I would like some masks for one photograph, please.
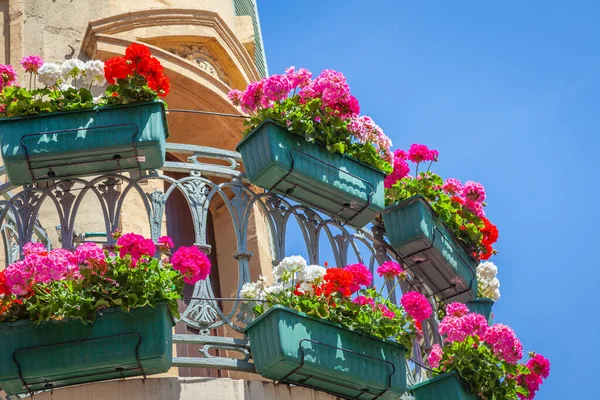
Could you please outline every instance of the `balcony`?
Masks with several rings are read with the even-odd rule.
[[[239,294],[242,285],[263,275],[272,280],[272,267],[287,255],[301,253],[312,265],[328,261],[330,266],[344,266],[351,262],[361,261],[372,270],[385,261],[402,258],[387,243],[381,223],[376,220],[365,228],[356,230],[332,218],[250,185],[245,178],[239,153],[215,148],[169,143],[167,161],[161,170],[141,173],[119,173],[94,177],[42,183],[18,188],[5,183],[0,188],[3,197],[0,216],[5,265],[18,260],[21,246],[30,241],[40,241],[54,247],[72,248],[80,242],[92,241],[110,246],[115,243],[111,233],[117,230],[144,234],[155,239],[164,234],[170,235],[177,246],[193,244],[210,254],[213,270],[211,278],[185,288],[184,299],[180,304],[181,317],[174,330],[174,368],[165,376],[151,377],[143,384],[141,379],[105,382],[56,390],[53,397],[44,393],[38,398],[93,398],[108,398],[116,393],[125,398],[276,398],[309,398],[310,389],[265,382],[256,374],[248,340],[242,332],[251,317],[251,311],[243,306]],[[440,341],[436,320],[433,315],[423,326],[423,336],[413,343],[412,355],[407,362],[408,385],[422,381],[428,375],[422,355]],[[416,290],[431,297],[437,291],[411,275],[400,290]],[[394,302],[398,296],[397,289],[387,287]],[[322,393],[312,393],[310,398],[334,398]]]

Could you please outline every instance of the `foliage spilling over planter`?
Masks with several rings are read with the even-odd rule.
[[[274,305],[278,304],[300,312],[338,324],[345,328],[381,339],[392,340],[401,344],[410,349],[412,340],[420,329],[420,323],[431,316],[432,308],[428,301],[422,294],[415,292],[405,293],[400,300],[401,306],[395,304],[385,298],[374,288],[370,287],[374,279],[366,266],[362,264],[349,265],[344,268],[326,268],[316,265],[310,265],[300,256],[290,256],[281,261],[274,271],[274,276],[279,281],[269,286],[262,277],[256,282],[244,284],[240,296],[249,300],[253,299],[264,300],[254,305],[255,315],[261,315]],[[378,268],[379,275],[396,284],[407,275],[396,262],[386,262]]]
[[[29,318],[35,322],[77,319],[84,323],[94,322],[98,310],[116,306],[128,311],[133,308],[154,306],[160,302],[167,302],[173,316],[178,317],[177,302],[181,295],[184,282],[193,283],[206,278],[210,271],[210,259],[196,247],[181,247],[172,255],[173,242],[167,237],[160,237],[156,246],[151,240],[135,234],[129,233],[118,237],[114,252],[102,249],[93,243],[80,244],[73,252],[65,249],[56,249],[49,251],[40,243],[29,243],[24,246],[24,258],[0,272],[0,322]],[[155,257],[158,248],[160,256]]]
[[[452,303],[446,307],[446,316],[439,325],[439,332],[444,338],[444,346],[434,345],[428,358],[431,367],[440,373],[455,371],[475,395],[482,399],[533,399],[543,380],[549,376],[550,364],[548,360],[539,354],[531,353],[528,361],[522,363],[523,346],[511,328],[502,324],[488,325],[486,318],[479,314],[471,313],[465,305],[460,303]]]
[[[9,65],[0,65],[0,117],[32,116],[50,112],[89,109],[99,106],[125,104],[151,101],[169,94],[170,83],[160,62],[153,56],[145,45],[133,43],[126,49],[125,57],[115,57],[103,62],[99,60],[82,61],[77,59],[70,59],[60,63],[44,63],[39,56],[27,56],[22,59],[21,65],[29,76],[28,87],[18,85],[16,69]],[[90,91],[93,86],[104,86],[108,81],[109,85],[101,96],[95,98]]]
[[[459,180],[452,178],[444,180],[438,175],[430,171],[432,164],[438,161],[439,153],[421,144],[413,144],[407,152],[403,150],[395,150],[394,155],[393,171],[386,179],[386,204],[392,204],[419,195],[426,199],[443,222],[462,243],[465,248],[477,259],[487,260],[496,252],[492,247],[498,238],[498,229],[485,217],[486,195],[484,187],[479,182],[469,181],[463,184]],[[411,169],[408,162],[414,163],[415,167],[414,176],[409,175]]]
[[[370,117],[359,115],[360,109],[357,99],[350,94],[350,88],[343,74],[332,70],[325,70],[313,80],[311,71],[290,67],[282,75],[274,75],[252,83],[242,92],[233,89],[229,94],[229,99],[252,117],[246,123],[245,136],[266,120],[272,120],[280,125],[288,128],[290,132],[303,136],[306,141],[322,143],[331,152],[347,155],[385,172],[392,172],[393,155],[390,149],[392,142],[373,121]]]

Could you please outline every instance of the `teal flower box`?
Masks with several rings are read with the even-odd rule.
[[[416,400],[480,400],[479,397],[471,393],[469,389],[456,372],[452,371],[451,372],[442,374],[431,379],[418,384],[414,386],[410,389]]]
[[[36,324],[28,320],[0,324],[0,388],[10,395],[29,393],[35,391],[96,381],[143,375],[163,373],[170,369],[172,361],[172,330],[174,323],[167,305],[163,303],[154,308],[150,307],[134,308],[128,313],[119,308],[110,308],[99,312],[95,323],[86,325],[77,320],[53,321]]]
[[[303,136],[292,133],[270,120],[265,120],[236,146],[241,155],[244,163],[246,174],[251,183],[294,200],[301,204],[316,209],[358,228],[362,227],[373,220],[384,208],[384,181],[385,173],[347,156],[330,152],[321,144],[307,142]]]
[[[429,204],[422,196],[416,196],[387,207],[382,214],[389,243],[402,258],[408,269],[414,274],[421,278],[440,300],[444,300],[465,302],[477,297],[477,283],[476,272],[477,262],[463,247],[455,236],[438,217]]]
[[[400,344],[375,338],[348,330],[330,322],[315,318],[278,305],[276,305],[247,326],[245,331],[250,340],[252,356],[257,372],[263,377],[277,381],[310,387],[343,397],[367,400],[372,399],[396,399],[407,390],[406,375],[406,349]]]
[[[493,321],[492,308],[494,304],[494,300],[487,298],[477,298],[466,303],[467,306],[471,312],[477,313],[482,315],[488,320],[488,325],[492,325]]]
[[[44,180],[63,179],[120,171],[157,169],[163,166],[165,159],[166,140],[168,133],[164,103],[160,101],[73,111],[48,113],[29,117],[0,118],[0,142],[3,159],[9,181],[14,185],[22,185]]]

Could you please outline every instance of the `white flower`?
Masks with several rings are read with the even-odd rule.
[[[272,285],[265,288],[265,291],[267,294],[276,295],[280,294],[283,290],[283,284],[281,283],[276,283]]]
[[[490,298],[495,302],[497,302],[498,301],[500,297],[500,293],[498,289],[497,289],[490,294]]]
[[[62,78],[61,67],[58,63],[44,63],[38,71],[38,78],[39,82],[46,86],[51,87],[53,86]]]
[[[314,293],[314,286],[311,284],[307,282],[301,282],[296,290],[300,293],[302,293],[308,295],[313,295]]]
[[[102,96],[96,96],[94,97],[93,98],[93,103],[95,104],[99,104],[102,100]]]
[[[258,299],[260,294],[259,293],[259,288],[257,284],[258,283],[250,282],[246,282],[242,287],[240,291],[240,296],[241,298],[250,299]]]
[[[99,60],[90,60],[85,63],[83,67],[82,76],[83,83],[86,85],[90,85],[103,86],[106,82],[104,71],[104,63]]]
[[[63,62],[61,66],[61,73],[64,79],[68,80],[72,78],[78,79],[81,75],[85,67],[85,63],[78,59],[70,59]]]
[[[322,279],[326,272],[326,270],[324,267],[317,265],[308,265],[305,269],[301,270],[299,276],[300,280],[307,282],[313,283],[317,281]]]
[[[307,263],[305,259],[301,256],[289,256],[285,258],[274,268],[273,273],[274,277],[279,280],[280,279],[284,281],[289,281],[294,274],[303,271],[307,267]]]
[[[73,86],[69,84],[64,83],[60,83],[62,84],[59,84],[59,89],[62,91],[66,91],[72,88],[73,88]]]
[[[495,278],[497,274],[498,270],[494,263],[487,261],[479,264],[477,268],[477,273],[478,277],[480,280],[491,279]]]

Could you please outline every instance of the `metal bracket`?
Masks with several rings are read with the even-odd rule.
[[[139,349],[142,342],[142,338],[140,334],[135,332],[112,335],[89,339],[78,340],[31,347],[17,349],[12,353],[12,358],[18,369],[19,377],[25,389],[32,395],[34,391],[30,386],[44,384],[43,390],[50,390],[61,387],[69,386],[69,384],[56,385],[52,382],[95,376],[99,376],[119,372],[123,380],[125,377],[122,372],[137,370],[141,371],[144,381],[146,378],[146,374],[139,358]],[[110,338],[128,336],[132,335],[137,336],[138,340],[135,349],[135,355],[137,367],[129,368],[117,367],[114,371],[100,372],[102,373],[83,374],[57,380],[49,380],[45,379],[40,381],[28,382],[24,379],[22,368],[17,357],[17,355],[23,352],[28,351],[52,347],[59,346],[70,345],[78,343],[90,342]]]
[[[343,227],[359,215],[371,205],[372,199],[375,189],[371,183],[355,175],[341,169],[329,163],[319,159],[298,149],[290,149],[289,154],[291,161],[291,169],[283,176],[270,188],[266,190],[270,192],[277,188],[278,185],[286,180],[286,178],[294,172],[295,164],[295,159],[293,153],[296,152],[339,172],[350,176],[362,182],[371,189],[367,197],[367,203],[357,211],[348,203],[343,204],[341,209],[333,215],[331,219],[322,222],[321,224],[325,224],[334,219],[341,219],[339,217],[342,212],[346,210],[352,211],[355,214],[350,218],[340,222]],[[302,185],[295,183],[292,188],[279,192],[286,193],[279,199],[279,203],[289,195],[292,194],[296,187],[299,187],[304,190],[315,195],[315,196],[320,197],[321,193],[312,189],[306,185]],[[312,208],[320,209],[321,208],[308,201],[302,201],[307,205]]]
[[[47,135],[69,133],[78,132],[82,130],[91,131],[113,128],[126,127],[130,127],[135,128],[131,140],[131,147],[134,153],[134,156],[126,158],[134,158],[137,164],[137,169],[142,173],[138,150],[136,144],[136,138],[140,130],[138,125],[134,123],[124,123],[120,124],[115,124],[76,128],[60,130],[32,133],[23,135],[20,140],[20,144],[24,150],[28,169],[30,173],[33,182],[48,180],[52,180],[56,178],[64,179],[72,176],[56,176],[51,167],[59,167],[71,165],[77,165],[77,163],[68,163],[51,164],[46,166],[49,170],[47,177],[36,178],[33,171],[30,158],[30,153],[24,142],[25,138]],[[120,165],[122,158],[118,157],[113,159],[117,162],[118,167],[117,171],[122,171],[121,164]],[[87,161],[85,164],[100,162],[104,163],[106,160],[100,161]],[[133,168],[126,168],[129,170]]]
[[[305,338],[300,341],[298,345],[301,356],[301,364],[280,380],[281,383],[285,383],[302,386],[326,392],[335,396],[350,399],[361,399],[361,396],[366,395],[375,395],[370,400],[376,400],[383,396],[391,387],[392,376],[395,374],[395,366],[391,362],[378,358],[362,354],[352,350],[326,344],[315,340]],[[339,394],[330,392],[307,384],[305,382],[310,379],[317,380],[327,383],[333,384],[353,390],[360,390],[344,384],[339,381],[335,381],[326,379],[321,376],[314,376],[301,372],[300,369],[304,366],[305,360],[305,350],[302,346],[302,342],[308,342],[326,347],[343,351],[353,355],[369,359],[378,362],[387,364],[391,369],[390,375],[388,375],[386,387],[382,392],[376,393],[372,393],[365,389],[364,389],[355,397],[343,397]],[[296,382],[287,380],[293,374],[305,376],[305,378]]]

